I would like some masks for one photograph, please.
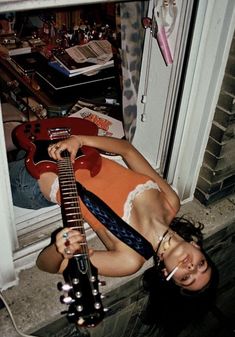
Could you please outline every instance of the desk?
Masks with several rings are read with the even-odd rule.
[[[114,68],[108,70],[104,70],[98,74],[93,76],[85,76],[85,82],[84,79],[84,75],[79,75],[81,80],[81,85],[69,86],[62,90],[59,88],[54,89],[51,85],[47,83],[47,74],[50,70],[51,79],[55,80],[57,73],[46,64],[40,71],[38,70],[31,76],[21,75],[7,59],[0,57],[0,78],[4,83],[5,91],[9,91],[11,95],[16,96],[19,101],[17,104],[24,104],[26,101],[22,102],[22,97],[31,97],[46,109],[47,113],[47,117],[54,117],[66,115],[75,103],[80,99],[84,99],[93,102],[105,103],[105,98],[109,98],[111,96],[120,101],[120,92],[118,87]],[[40,73],[45,77],[45,80],[41,77],[37,75]],[[38,119],[42,117],[36,113]],[[109,105],[111,110],[112,105]]]
[[[6,59],[0,57],[0,74],[1,80],[6,83],[6,90],[13,90],[17,87],[20,96],[31,96],[35,98],[38,103],[43,105],[49,114],[52,113],[60,115],[64,115],[73,105],[77,101],[77,97],[61,97],[61,99],[55,99],[46,93],[45,90],[38,85],[37,89],[37,84],[34,80],[33,83],[28,76],[21,76],[18,71],[14,69]]]

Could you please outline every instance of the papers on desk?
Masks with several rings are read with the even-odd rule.
[[[80,110],[70,115],[69,117],[76,117],[86,119],[91,121],[98,126],[99,130],[98,135],[115,137],[120,139],[124,137],[124,132],[122,122],[116,119],[98,112],[96,112],[88,108],[85,107]]]

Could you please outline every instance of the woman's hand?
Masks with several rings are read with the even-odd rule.
[[[54,144],[51,144],[48,148],[48,152],[50,156],[51,157],[56,160],[60,160],[62,159],[61,154],[64,150],[67,150],[70,154],[72,163],[74,163],[75,159],[78,149],[82,147],[83,146],[82,137],[83,136],[72,135],[70,138],[60,141]]]
[[[72,258],[74,254],[79,253],[87,253],[87,248],[86,246],[87,244],[84,237],[76,228],[72,227],[73,228],[65,228],[59,232],[56,236],[56,240],[55,243],[56,249],[63,257],[67,259]],[[91,250],[90,253],[91,255]]]

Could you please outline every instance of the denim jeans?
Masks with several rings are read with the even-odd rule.
[[[19,207],[31,209],[38,209],[51,206],[55,204],[47,200],[43,195],[40,190],[37,179],[33,178],[28,172],[25,166],[25,158],[9,163],[9,171],[13,201],[14,205]]]

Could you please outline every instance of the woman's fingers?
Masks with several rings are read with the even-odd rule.
[[[57,234],[56,239],[56,245],[58,252],[62,254],[65,258],[71,258],[74,254],[80,252],[78,253],[86,252],[86,243],[84,239],[84,236],[76,229],[70,229],[66,228]]]
[[[65,140],[57,142],[57,143],[49,145],[48,150],[49,156],[56,160],[60,160],[62,159],[61,155],[63,151],[67,150],[70,154],[72,162],[74,162],[78,149],[82,146],[78,136],[71,136],[71,137]]]
[[[67,149],[67,148],[66,144],[62,142],[57,142],[59,143],[51,144],[48,148],[48,152],[50,156],[51,157],[56,160],[60,160],[62,159],[61,154],[63,151]]]

